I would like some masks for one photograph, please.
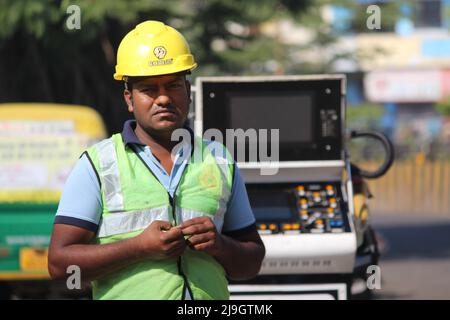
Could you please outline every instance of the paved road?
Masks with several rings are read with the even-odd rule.
[[[448,217],[411,216],[403,215],[388,215],[374,214],[371,219],[375,228],[382,236],[386,243],[385,251],[380,260],[382,279],[382,290],[375,290],[374,299],[450,299],[450,212]]]

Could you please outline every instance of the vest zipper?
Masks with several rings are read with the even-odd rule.
[[[181,300],[185,300],[185,297],[186,287],[193,301],[194,300],[194,296],[193,296],[191,288],[189,286],[187,278],[182,269],[181,260],[181,255],[177,260],[177,262],[178,274],[182,277],[184,282],[182,295]],[[175,204],[176,192],[178,188],[178,184],[174,191],[174,197],[171,196],[169,192],[167,192],[172,209],[172,215],[175,222],[176,223],[177,222],[175,210]],[[165,189],[164,187],[156,176],[147,164],[142,158],[139,153],[138,151],[133,148],[132,148],[134,152],[138,157],[144,165],[154,177],[159,184]]]
[[[194,296],[193,295],[186,276],[184,272],[183,271],[182,266],[181,255],[177,260],[177,266],[179,275],[183,278],[184,283],[181,300],[185,300],[186,289],[187,289],[192,300],[194,300]],[[175,222],[176,223],[177,222],[176,215],[176,206],[175,208],[176,193],[177,187],[174,192],[174,197],[172,197],[168,192],[169,199],[172,209],[172,215]]]

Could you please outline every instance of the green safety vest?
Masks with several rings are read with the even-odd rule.
[[[216,152],[212,153],[209,146],[202,139],[195,139],[194,155],[190,157],[174,195],[173,199],[136,152],[124,145],[121,134],[115,134],[110,138],[102,141],[86,150],[100,179],[103,210],[101,220],[97,234],[96,242],[102,244],[110,243],[136,236],[155,220],[169,221],[173,225],[178,225],[191,218],[203,216],[210,216],[220,234],[226,209],[231,192],[233,169],[231,158],[224,145],[213,143]],[[223,267],[210,255],[187,248],[179,259],[158,261],[150,260],[133,264],[96,280],[92,283],[94,299],[184,299],[186,288],[193,299],[229,299],[228,283]]]

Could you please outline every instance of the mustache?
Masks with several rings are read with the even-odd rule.
[[[164,112],[171,112],[176,113],[177,108],[176,107],[174,104],[171,103],[167,105],[162,107],[162,106],[157,105],[153,105],[154,111],[155,109],[154,114],[156,114]]]

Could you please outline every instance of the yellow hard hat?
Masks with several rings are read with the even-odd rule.
[[[114,79],[121,80],[128,76],[152,76],[170,74],[195,69],[197,65],[191,52],[188,44],[183,36],[177,30],[158,21],[146,21],[139,24],[122,39],[118,49],[116,71],[114,75]]]

